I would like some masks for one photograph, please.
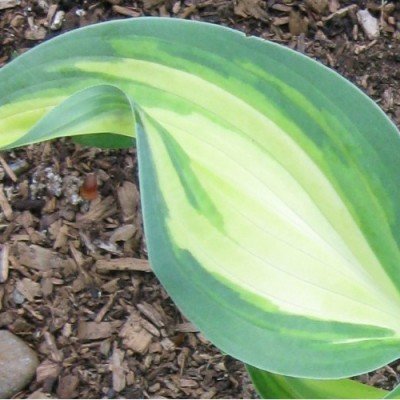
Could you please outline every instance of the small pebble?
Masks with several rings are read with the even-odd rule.
[[[0,398],[8,398],[16,394],[28,384],[32,379],[39,363],[37,356],[33,350],[19,338],[10,332],[5,330],[0,330]]]
[[[63,11],[57,11],[57,12],[54,17],[53,21],[50,27],[51,30],[55,31],[60,29],[64,20],[65,14],[65,12]]]
[[[24,303],[25,299],[24,295],[20,293],[16,288],[13,292],[12,297],[14,301],[16,304],[20,304]]]
[[[86,15],[86,11],[82,9],[77,9],[76,12],[75,12],[78,17],[82,17]]]
[[[366,35],[369,40],[377,39],[380,35],[379,24],[378,20],[370,14],[368,10],[359,10],[357,13],[357,18]]]

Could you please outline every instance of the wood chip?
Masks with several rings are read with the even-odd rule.
[[[105,283],[101,286],[102,290],[108,293],[112,293],[116,292],[119,288],[119,283],[120,279],[119,278],[115,278],[115,279],[109,281]]]
[[[114,294],[110,296],[109,300],[107,302],[102,308],[97,315],[95,319],[96,324],[97,323],[101,322],[104,317],[111,307],[114,301],[116,295],[114,292]]]
[[[160,390],[161,386],[159,382],[154,383],[156,384],[150,386],[148,390],[150,393],[154,393]]]
[[[131,271],[152,272],[148,261],[143,259],[133,258],[117,258],[119,259],[105,260],[99,260],[95,262],[95,267],[98,272],[119,271]]]
[[[168,338],[164,338],[160,343],[164,350],[169,351],[169,352],[175,350],[175,344]]]
[[[79,268],[81,269],[83,267],[84,263],[84,259],[82,253],[79,251],[70,243],[69,245],[69,249],[73,258],[73,259],[78,267]]]
[[[140,200],[140,196],[137,187],[131,182],[125,181],[121,187],[119,187],[117,193],[119,202],[121,207],[124,222],[132,222],[134,218],[139,205]]]
[[[49,249],[36,245],[28,245],[19,241],[15,246],[12,247],[12,250],[20,263],[25,266],[37,270],[41,271],[45,271],[53,269],[64,270],[62,269],[74,268],[74,262],[70,259],[66,259],[62,258],[59,254]]]
[[[9,246],[8,244],[4,244],[1,248],[0,259],[0,283],[4,283],[7,279],[8,278],[9,266]]]
[[[177,14],[179,13],[182,5],[180,0],[177,1],[176,0],[172,8],[172,13],[176,15]]]
[[[182,378],[179,383],[180,383],[180,387],[185,387],[192,388],[197,387],[199,386],[198,382],[192,379],[188,379]]]
[[[153,342],[149,347],[149,353],[162,353],[162,347],[159,342]]]
[[[188,332],[195,333],[199,332],[199,328],[198,330],[194,325],[189,322],[187,322],[185,323],[177,324],[175,330],[179,332]]]
[[[62,362],[63,358],[63,353],[58,349],[54,336],[50,333],[45,331],[44,336],[45,340],[48,347],[50,351],[52,360],[58,363]]]
[[[25,39],[33,41],[42,40],[46,37],[47,33],[46,29],[44,27],[40,26],[35,26],[31,28],[29,28],[27,29],[24,34]]]
[[[61,378],[58,385],[56,393],[58,398],[63,399],[77,398],[77,390],[79,383],[79,379],[77,376],[73,375],[66,375]]]
[[[137,307],[141,313],[145,316],[158,327],[160,328],[165,326],[163,319],[163,318],[159,312],[150,304],[145,302],[143,302],[138,304],[137,303]]]
[[[143,7],[146,9],[150,9],[155,7],[161,4],[164,0],[143,0]]]
[[[61,369],[60,364],[52,361],[48,359],[46,359],[37,367],[36,372],[36,381],[39,383],[43,382],[49,379],[54,379],[54,380],[59,376]]]
[[[200,398],[203,399],[210,399],[214,398],[214,397],[217,393],[217,389],[215,388],[211,388],[211,389],[203,393]]]
[[[272,9],[278,11],[282,12],[286,12],[289,13],[292,9],[292,7],[288,5],[284,4],[276,3],[271,6]]]
[[[68,234],[68,228],[66,225],[62,225],[58,231],[57,234],[56,239],[53,246],[54,249],[58,249],[63,248],[67,246]]]
[[[112,372],[112,384],[113,388],[117,393],[125,389],[126,383],[126,375],[123,367],[122,366],[122,362],[124,358],[124,353],[115,346],[112,354],[110,368]]]
[[[159,16],[162,17],[170,17],[171,15],[169,11],[168,12],[167,8],[165,4],[162,4],[158,9]]]
[[[19,0],[0,0],[0,10],[6,9],[8,8],[12,8],[17,6],[21,3],[20,2]]]
[[[119,336],[123,339],[123,343],[126,348],[130,349],[135,352],[141,354],[145,354],[149,347],[153,337],[148,331],[143,328],[141,323],[142,319],[137,312],[132,312],[128,319],[121,329]]]
[[[120,321],[104,322],[97,323],[95,322],[80,321],[78,325],[78,333],[77,335],[80,340],[94,340],[107,338],[111,336],[122,323]]]
[[[9,166],[2,156],[0,156],[0,163],[6,173],[13,182],[17,182],[17,177],[14,172]],[[0,10],[1,8],[1,4],[2,0],[0,0]]]
[[[328,8],[331,13],[335,13],[340,7],[340,5],[339,0],[329,0]]]
[[[194,13],[197,11],[197,6],[194,4],[189,4],[188,6],[184,8],[182,12],[179,14],[179,18],[185,19],[189,17]]]
[[[17,282],[16,288],[28,301],[33,302],[35,297],[37,297],[41,296],[41,289],[40,284],[31,280],[27,278],[23,278]]]
[[[315,12],[320,15],[325,13],[328,9],[329,5],[329,1],[327,0],[306,0],[305,3],[309,8]]]
[[[4,286],[0,286],[0,312],[3,308],[3,299],[5,290]],[[0,326],[1,328],[1,324]]]
[[[36,390],[29,395],[28,399],[45,399],[49,398],[49,397],[48,393],[46,393],[41,390]]]
[[[100,221],[106,218],[115,214],[117,210],[114,198],[110,196],[100,202],[92,201],[90,210],[86,214],[82,215],[78,215],[77,218],[78,225]]]
[[[273,23],[274,26],[278,26],[285,25],[289,23],[289,17],[276,17],[278,18],[274,18],[272,23]]]
[[[328,21],[336,17],[341,18],[350,13],[358,9],[358,5],[356,4],[352,4],[350,5],[345,7],[337,10],[326,17],[324,17],[323,16],[322,21]]]
[[[91,241],[89,236],[85,233],[81,231],[79,231],[79,234],[85,247],[88,249],[91,254],[97,253],[96,252],[96,248]]]
[[[144,319],[142,319],[141,322],[142,327],[148,331],[148,332],[154,336],[158,337],[162,336],[161,335],[158,329],[152,324],[148,321]]]
[[[184,347],[178,355],[177,357],[177,361],[178,365],[180,368],[180,375],[182,375],[185,367],[187,363],[190,352],[189,348],[185,347]]]
[[[66,337],[70,337],[72,333],[72,325],[69,323],[67,323],[63,326],[62,331],[62,335]]]
[[[308,27],[308,23],[306,19],[302,17],[300,13],[296,11],[292,10],[289,16],[289,30],[291,34],[291,35],[296,36],[300,35],[302,33],[307,33]]]
[[[135,17],[139,17],[141,14],[141,12],[131,7],[124,7],[116,4],[112,6],[112,10],[116,13],[126,16]]]
[[[41,289],[44,297],[46,297],[50,296],[53,292],[53,290],[54,286],[52,281],[51,278],[46,277],[42,279],[40,283],[41,285]]]
[[[27,229],[33,226],[35,222],[35,219],[32,214],[28,211],[23,211],[22,213],[15,218],[15,222],[20,225],[21,225],[26,229]]]
[[[234,2],[234,12],[235,14],[245,18],[251,17],[267,22],[269,21],[269,16],[264,7],[264,2],[259,0],[238,0]]]
[[[44,317],[37,311],[35,311],[35,309],[29,305],[25,303],[21,305],[33,318],[38,320],[39,321],[43,321],[44,319]]]
[[[391,109],[394,105],[394,96],[393,91],[391,87],[390,87],[386,89],[385,90],[382,94],[382,107],[385,109]]]
[[[53,19],[55,14],[56,14],[57,10],[59,6],[58,4],[51,4],[49,7],[47,14],[46,21],[47,19],[47,24],[49,25]]]
[[[13,212],[11,207],[4,193],[3,189],[3,185],[0,185],[0,206],[3,211],[5,216],[8,221],[11,221],[13,217]]]
[[[115,243],[119,241],[124,241],[124,242],[132,238],[136,232],[137,230],[134,224],[129,224],[120,227],[115,230],[111,236],[109,240],[111,243]]]

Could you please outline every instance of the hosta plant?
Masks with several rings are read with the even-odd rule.
[[[400,358],[400,136],[394,125],[369,98],[342,77],[308,58],[276,44],[253,38],[223,27],[180,20],[144,18],[99,24],[62,35],[24,54],[0,70],[0,145],[4,150],[62,136],[73,136],[76,141],[89,145],[111,147],[137,146],[145,234],[152,268],[181,311],[219,348],[249,365],[249,371],[260,394],[265,397],[384,397],[388,393],[343,378],[364,373]]]

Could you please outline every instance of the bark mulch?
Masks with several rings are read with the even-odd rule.
[[[147,256],[143,235],[136,172],[136,150],[107,151],[83,148],[64,139],[3,153],[0,159],[0,242],[2,246],[0,266],[0,329],[5,328],[21,337],[37,351],[41,361],[35,381],[15,397],[102,398],[255,398],[256,394],[241,363],[219,352],[180,314],[154,276],[146,260]],[[398,2],[329,0],[324,1],[200,0],[185,1],[69,0],[0,0],[0,67],[17,55],[45,40],[66,31],[90,24],[117,18],[132,18],[148,15],[199,20],[225,25],[283,44],[313,57],[347,77],[378,102],[399,126],[400,119],[400,6]],[[363,382],[390,389],[400,380],[398,362],[360,378]],[[366,8],[379,21],[380,35],[369,39],[357,18],[357,10]],[[93,201],[81,199],[79,190],[86,176],[93,172],[99,184],[98,195]]]

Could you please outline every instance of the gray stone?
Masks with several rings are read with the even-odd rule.
[[[32,379],[38,365],[38,359],[34,351],[18,337],[6,330],[0,330],[0,398],[9,398],[25,387]]]

